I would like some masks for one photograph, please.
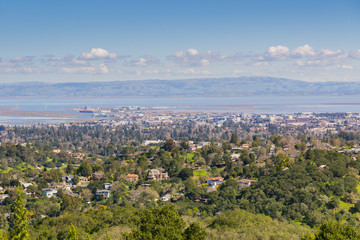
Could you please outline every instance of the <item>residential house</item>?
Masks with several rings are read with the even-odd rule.
[[[65,193],[72,197],[79,197],[79,194],[75,193],[71,191],[66,191]]]
[[[62,178],[62,182],[63,181],[72,185],[74,184],[73,180],[74,176],[72,175],[68,175],[66,176],[62,176],[61,180]]]
[[[89,183],[89,181],[88,177],[86,177],[80,176],[79,179],[80,182],[83,183]]]
[[[326,165],[321,165],[317,168],[322,169],[324,169],[328,166]]]
[[[57,195],[57,189],[55,188],[43,188],[42,191],[42,196],[45,196],[49,198]]]
[[[208,192],[215,191],[217,187],[218,186],[222,184],[224,179],[225,178],[219,177],[214,177],[212,178],[208,178],[206,182],[207,186],[207,190]]]
[[[250,187],[252,183],[256,182],[259,180],[245,179],[242,179],[238,180],[238,181],[240,188],[243,188]]]
[[[151,181],[158,181],[165,180],[169,179],[168,173],[163,169],[161,168],[157,168],[159,169],[152,169],[149,171],[148,180]]]
[[[96,171],[98,172],[93,173],[91,177],[91,180],[96,181],[100,181],[105,179],[106,178],[105,173],[101,171]]]
[[[21,181],[21,186],[22,184],[23,189],[26,189],[34,184],[31,183],[22,183]]]
[[[102,198],[106,199],[110,197],[111,195],[111,194],[110,190],[109,190],[103,189],[105,190],[97,190],[96,193],[96,197],[97,199]]]
[[[169,194],[167,194],[160,198],[160,200],[161,202],[170,201],[171,197],[171,194],[167,193]]]
[[[207,203],[208,200],[205,198],[200,198],[193,200],[196,202],[203,203]]]
[[[104,189],[106,190],[110,190],[112,186],[112,184],[110,183],[104,183]]]
[[[9,197],[9,195],[7,194],[0,194],[0,205],[3,205],[5,202],[5,198]]]
[[[78,159],[83,159],[85,157],[85,153],[70,153],[71,156]]]
[[[136,174],[128,174],[126,177],[126,181],[129,182],[137,182],[139,180],[139,176]]]
[[[151,188],[151,184],[141,184],[140,187],[144,189],[146,189]]]

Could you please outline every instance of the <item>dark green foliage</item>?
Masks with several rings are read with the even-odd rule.
[[[315,240],[359,240],[360,238],[360,234],[358,230],[352,226],[351,226],[347,224],[343,224],[335,222],[329,222],[329,221],[324,223],[320,226],[318,231],[315,235]]]
[[[170,152],[174,150],[176,146],[175,143],[176,142],[172,139],[167,139],[162,147],[164,150]]]
[[[281,146],[281,141],[282,137],[277,135],[274,135],[270,136],[270,141],[278,147]]]
[[[240,144],[239,143],[238,140],[239,142],[239,138],[237,134],[238,133],[232,133],[230,140],[230,143],[232,143],[236,145]]]
[[[10,236],[10,240],[25,240],[29,239],[28,226],[26,211],[21,194],[21,190],[20,185],[17,189],[17,195],[12,207],[13,214],[11,218]]]
[[[329,209],[335,209],[339,207],[340,202],[339,198],[343,197],[346,191],[350,193],[356,191],[357,183],[357,179],[349,175],[345,175],[349,172],[345,165],[353,163],[351,159],[345,155],[334,151],[316,150],[308,150],[305,154],[305,161],[299,161],[285,171],[281,169],[288,164],[288,157],[279,154],[275,162],[278,167],[277,169],[267,166],[259,172],[259,182],[250,188],[244,189],[240,194],[237,201],[240,207],[255,213],[262,213],[278,219],[291,219],[301,221],[311,226],[316,225],[322,222],[325,216],[334,213]],[[320,164],[330,166],[323,169],[319,169]],[[247,168],[243,168],[246,174]],[[322,208],[322,212],[318,211]]]
[[[74,196],[70,196],[67,194],[62,194],[61,199],[62,197],[61,210],[61,211],[72,212],[76,212],[80,210],[81,206],[81,202],[82,202],[81,198]]]
[[[185,223],[183,219],[179,215],[177,211],[171,206],[166,206],[162,208],[158,207],[151,210],[146,210],[142,213],[139,228],[135,230],[129,234],[124,236],[124,239],[132,240],[135,239],[154,239],[163,240],[167,239],[172,240],[178,240],[183,239],[183,232],[185,228]]]
[[[207,235],[206,231],[201,227],[199,223],[195,222],[193,223],[191,223],[189,227],[186,229],[185,230],[184,235],[183,233],[184,240],[205,240]]]
[[[193,176],[193,170],[190,168],[185,168],[181,170],[178,176],[183,180],[185,180]]]
[[[195,200],[197,198],[201,197],[201,196],[203,193],[204,192],[202,188],[196,185],[196,184],[193,179],[189,179],[185,181],[185,196],[190,199],[193,200]]]
[[[93,172],[92,168],[88,162],[82,162],[79,168],[78,169],[77,173],[82,176],[88,177],[89,175],[90,177]]]
[[[183,139],[180,144],[180,147],[185,150],[189,150],[190,149],[190,145],[188,140],[187,139]]]

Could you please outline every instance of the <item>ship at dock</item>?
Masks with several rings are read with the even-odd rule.
[[[84,109],[78,111],[81,113],[94,113],[94,109],[90,107],[86,106],[85,105]]]

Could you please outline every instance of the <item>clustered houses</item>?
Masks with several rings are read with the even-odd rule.
[[[188,122],[195,123],[196,126],[206,126],[210,129],[215,127],[220,128],[229,123],[240,123],[244,124],[243,130],[247,132],[249,136],[247,140],[241,143],[231,143],[230,157],[232,162],[239,162],[243,161],[243,166],[246,166],[246,161],[240,160],[241,152],[246,151],[250,154],[254,154],[254,159],[252,159],[257,167],[264,167],[271,158],[275,157],[279,152],[287,156],[292,157],[301,152],[297,149],[294,155],[291,153],[296,143],[300,143],[300,140],[288,138],[284,141],[280,147],[269,141],[266,144],[255,146],[253,136],[258,135],[269,136],[269,128],[274,125],[280,128],[285,127],[290,136],[296,136],[299,132],[307,134],[307,136],[322,136],[325,134],[335,134],[341,131],[355,131],[360,130],[360,113],[345,113],[323,114],[309,113],[287,114],[264,114],[260,115],[254,114],[248,114],[172,113],[152,113],[144,112],[140,114],[130,112],[119,117],[105,120],[99,120],[102,124],[111,127],[116,125],[117,121],[127,121],[127,123],[136,123],[143,129],[147,130],[157,128],[164,123],[166,123],[167,128],[183,122]],[[77,187],[87,187],[90,182],[106,181],[106,175],[104,171],[96,171],[88,177],[76,176],[79,180],[75,182],[75,176],[70,174],[61,177],[61,182],[57,183],[49,183],[47,187],[42,189],[41,195],[47,197],[56,197],[60,189],[63,193],[73,196],[78,196],[74,189]],[[149,182],[140,184],[138,187],[147,190],[151,188],[150,182],[155,181],[163,181],[171,179],[169,175],[163,168],[155,168],[144,171],[142,176],[132,173],[126,173],[121,177],[125,184],[136,184],[140,180]],[[360,152],[360,146],[354,146],[343,148],[331,146],[327,143],[319,143],[307,141],[303,150],[315,148],[320,148],[329,150],[334,148],[341,152],[348,152],[356,154]],[[222,142],[188,141],[189,147],[187,152],[197,153],[212,144],[222,148]],[[224,178],[217,176],[208,179],[202,183],[208,192],[215,191],[224,182]],[[111,196],[112,188],[112,183],[104,183],[102,187],[96,189],[95,196],[98,199],[106,199]],[[258,181],[254,179],[246,179],[236,178],[240,188],[247,188]],[[69,151],[65,151],[55,148],[53,153],[66,153],[75,158],[82,159],[87,155],[84,153],[73,153]],[[152,145],[161,146],[165,140],[155,139],[153,140],[146,140],[141,144],[144,146]],[[37,185],[32,182],[20,182],[23,188],[28,194],[32,194],[32,190],[27,190]],[[167,201],[179,198],[167,193],[158,200],[162,201]],[[9,195],[2,192],[5,190],[0,188],[0,205]],[[206,203],[206,199],[198,198],[196,202]],[[133,159],[136,157],[136,153],[127,155]],[[320,165],[318,169],[325,169],[328,165]],[[222,131],[234,131],[229,128],[224,127]],[[225,165],[221,162],[215,167],[224,167]],[[175,144],[180,145],[180,141],[175,141]],[[138,171],[132,170],[128,172],[136,172]],[[57,167],[54,169],[61,169],[61,167]],[[43,170],[39,166],[38,170]],[[152,159],[148,159],[150,163]],[[262,149],[264,153],[261,154]]]
[[[242,113],[238,114],[234,113],[214,113],[200,112],[196,113],[188,112],[159,112],[147,111],[147,109],[135,107],[136,108],[129,107],[121,110],[115,108],[110,110],[106,109],[105,116],[109,118],[95,121],[95,122],[102,125],[115,127],[119,125],[129,124],[133,123],[137,124],[145,131],[159,128],[162,124],[171,128],[178,124],[193,123],[197,126],[207,126],[211,128],[220,127],[229,122],[250,124],[249,132],[267,133],[270,125],[276,125],[284,127],[290,127],[294,128],[304,126],[306,126],[305,133],[323,134],[329,131],[333,133],[338,131],[355,130],[360,130],[360,113],[316,113],[306,112],[290,114],[256,114]],[[163,140],[148,140],[144,141],[144,145],[155,144],[160,144]],[[79,154],[75,157],[85,157],[78,153],[73,154]],[[101,108],[98,109],[101,113]]]

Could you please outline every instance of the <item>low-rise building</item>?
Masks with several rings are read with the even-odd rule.
[[[137,182],[139,180],[139,176],[136,174],[128,174],[126,177],[126,181],[129,182]]]
[[[112,186],[112,184],[110,183],[104,183],[104,189],[106,190],[110,190]]]
[[[222,184],[224,179],[225,178],[219,177],[214,177],[212,178],[208,178],[206,182],[207,186],[207,190],[208,192],[215,191],[217,187],[218,186]]]
[[[238,181],[240,188],[243,188],[250,187],[252,183],[256,182],[259,180],[245,179],[242,179],[238,180]]]
[[[110,190],[105,190],[106,189],[102,190],[97,190],[95,196],[96,194],[96,198],[99,198],[97,199],[102,198],[107,199],[108,198],[112,195],[111,194]]]
[[[10,196],[7,194],[0,194],[0,205],[3,205],[5,203],[5,199]]]
[[[56,196],[58,191],[57,190],[56,188],[43,188],[42,191],[42,196],[45,196],[50,198],[51,197]]]
[[[163,169],[161,168],[157,168],[159,169],[151,169],[148,176],[148,180],[151,181],[158,181],[165,180],[169,179],[168,173]]]

